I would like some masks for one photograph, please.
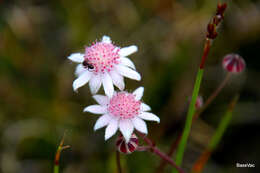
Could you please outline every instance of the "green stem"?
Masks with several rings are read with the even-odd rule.
[[[196,101],[199,91],[201,82],[203,75],[204,69],[199,68],[196,79],[194,88],[193,90],[191,102],[189,106],[187,117],[184,129],[183,134],[181,138],[181,140],[178,147],[176,155],[176,160],[175,160],[177,165],[180,166],[182,162],[184,151],[186,146],[190,131],[192,123],[193,117],[195,110],[195,105]],[[177,170],[175,169],[173,169],[173,173],[177,173]]]
[[[233,110],[234,106],[236,103],[238,99],[238,96],[236,96],[230,105],[227,111],[223,117],[210,143],[208,148],[210,149],[208,150],[212,150],[211,151],[215,149],[223,135],[229,124],[232,117]]]
[[[59,165],[55,165],[54,168],[54,169],[53,173],[59,173]]]

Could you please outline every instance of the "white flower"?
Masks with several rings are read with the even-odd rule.
[[[141,80],[141,77],[139,73],[135,71],[135,67],[132,61],[125,56],[127,56],[137,51],[137,46],[131,46],[123,48],[119,48],[113,44],[108,36],[103,36],[102,41],[94,43],[91,47],[86,47],[84,54],[80,53],[74,53],[69,56],[68,59],[79,64],[76,68],[75,74],[78,78],[73,82],[73,88],[76,92],[78,88],[84,85],[89,81],[90,90],[92,94],[96,94],[100,88],[102,84],[106,95],[112,98],[114,90],[114,85],[120,89],[120,90],[124,90],[125,86],[123,77],[127,77],[131,79],[137,80]]]
[[[128,142],[134,130],[135,129],[142,133],[146,134],[148,133],[146,124],[144,120],[155,121],[159,123],[160,119],[155,115],[149,112],[151,109],[149,106],[139,100],[142,98],[144,89],[143,87],[140,87],[132,93],[124,92],[126,91],[115,92],[112,98],[106,96],[98,95],[94,95],[93,97],[99,105],[92,105],[85,108],[83,112],[90,112],[96,114],[102,114],[97,121],[94,127],[94,131],[101,128],[107,126],[105,132],[105,140],[109,139],[112,136],[116,133],[119,128],[127,143]]]

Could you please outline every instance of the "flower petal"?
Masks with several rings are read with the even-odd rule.
[[[123,65],[130,67],[130,68],[135,69],[135,65],[134,64],[130,59],[125,57],[121,57],[120,60]]]
[[[135,94],[135,99],[138,100],[140,100],[142,98],[144,90],[144,87],[140,87],[136,89],[133,93],[134,96]]]
[[[115,86],[117,86],[120,90],[124,90],[125,86],[125,85],[124,81],[123,76],[119,75],[117,72],[113,71],[112,72],[111,70],[110,75]]]
[[[141,103],[141,110],[144,111],[150,111],[151,110],[150,106],[144,103]]]
[[[101,76],[99,75],[93,75],[89,82],[89,84],[90,90],[92,95],[97,93],[100,88],[102,83],[101,78]]]
[[[118,128],[118,120],[112,118],[109,123],[105,131],[105,140],[106,140],[113,136],[116,132]]]
[[[102,128],[107,125],[108,125],[111,119],[111,117],[107,114],[103,114],[105,115],[100,116],[96,122],[94,126],[94,131],[98,130],[98,129]]]
[[[143,112],[137,116],[139,116],[139,117],[145,120],[154,121],[158,122],[159,124],[160,120],[159,117],[158,117],[154,114],[147,112]]]
[[[91,105],[86,107],[85,107],[83,111],[84,112],[89,112],[95,114],[103,114],[107,113],[107,108],[105,106],[95,105]]]
[[[102,42],[107,43],[111,43],[111,40],[109,36],[104,35],[102,38]]]
[[[127,56],[133,53],[137,52],[138,49],[137,46],[133,45],[131,46],[130,46],[123,48],[120,49],[119,54],[121,56]]]
[[[72,54],[67,58],[74,62],[81,63],[84,61],[84,54],[78,53],[74,53]]]
[[[107,96],[99,95],[94,95],[93,97],[96,101],[97,103],[103,106],[108,104],[109,102],[109,98]]]
[[[109,97],[111,98],[113,96],[114,90],[113,83],[111,78],[109,74],[108,73],[104,73],[103,76],[102,80],[104,88],[105,94]]]
[[[125,66],[119,65],[115,68],[117,68],[117,70],[119,73],[120,74],[131,79],[137,80],[140,81],[141,79],[141,77],[139,73]]]
[[[140,131],[142,133],[147,134],[148,133],[147,128],[145,121],[140,118],[136,117],[133,119],[132,118],[132,122],[136,130]]]
[[[84,72],[88,70],[85,68],[84,67],[82,64],[78,64],[76,68],[75,73],[76,76],[79,76]]]
[[[86,84],[90,79],[92,75],[89,71],[86,71],[80,75],[75,81],[74,79],[73,86],[74,91],[77,91],[77,89]]]
[[[122,119],[120,120],[119,121],[119,128],[126,141],[126,143],[128,143],[131,136],[133,132],[134,128],[133,123],[132,124],[131,120],[127,119]]]

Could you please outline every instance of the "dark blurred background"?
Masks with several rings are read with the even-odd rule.
[[[65,143],[72,147],[62,153],[61,166],[61,172],[68,173],[116,172],[115,157],[115,137],[106,142],[104,140],[104,129],[93,133],[93,127],[97,116],[81,112],[85,106],[95,103],[90,94],[88,86],[79,89],[79,94],[72,91],[72,83],[75,78],[74,74],[75,64],[67,60],[67,56],[75,52],[81,51],[92,42],[100,39],[104,35],[109,35],[116,44],[122,47],[135,44],[140,48],[136,54],[130,56],[142,76],[142,82],[137,82],[126,79],[127,90],[132,91],[140,85],[145,86],[144,100],[161,119],[161,124],[148,123],[149,135],[163,151],[168,151],[170,145],[175,139],[184,122],[188,103],[203,48],[207,23],[215,12],[218,0],[74,0],[0,0],[0,173],[43,173],[52,172],[54,154],[65,130],[66,132]],[[241,74],[233,76],[227,85],[211,106],[207,109],[193,126],[187,150],[185,154],[183,167],[189,171],[192,165],[207,145],[213,134],[230,101],[235,94],[240,93],[240,99],[235,109],[232,121],[217,149],[213,154],[204,171],[212,173],[227,172],[259,172],[260,158],[260,141],[259,137],[260,127],[260,117],[258,109],[260,105],[260,61],[259,57],[260,43],[260,0],[230,0],[223,24],[219,29],[219,35],[214,42],[206,64],[205,74],[200,91],[205,101],[224,78],[225,72],[222,68],[221,62],[224,55],[228,53],[238,53],[243,56],[247,64],[246,70]],[[153,172],[159,164],[160,159],[149,153],[136,152],[122,157],[124,173]],[[236,168],[235,163],[254,163],[257,168]],[[165,172],[170,172],[171,168],[167,166]]]

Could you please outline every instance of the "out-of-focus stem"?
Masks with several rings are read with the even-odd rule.
[[[177,166],[175,162],[166,154],[159,150],[151,140],[145,135],[141,133],[138,133],[150,147],[150,148],[149,152],[150,151],[153,153],[157,155],[164,160],[169,164],[173,166],[179,173],[184,173],[184,172],[181,168]]]
[[[232,73],[229,72],[229,74],[228,72],[224,79],[218,87],[210,96],[206,101],[204,104],[202,108],[197,111],[194,116],[194,120],[198,118],[201,113],[209,106],[218,95],[222,90],[229,80],[232,74]]]
[[[60,159],[61,151],[65,149],[70,148],[70,146],[68,145],[64,146],[64,135],[59,145],[55,155],[54,166],[53,173],[59,173],[59,163]]]
[[[208,147],[201,155],[195,163],[192,169],[192,172],[195,173],[200,173],[204,167],[212,153],[215,149],[219,143],[230,122],[231,120],[234,108],[238,100],[239,96],[238,95],[234,97],[234,98],[229,105],[229,106],[218,127],[208,146]]]
[[[116,152],[116,159],[117,167],[117,171],[118,173],[122,173],[122,169],[120,161],[120,154],[118,150]]]

